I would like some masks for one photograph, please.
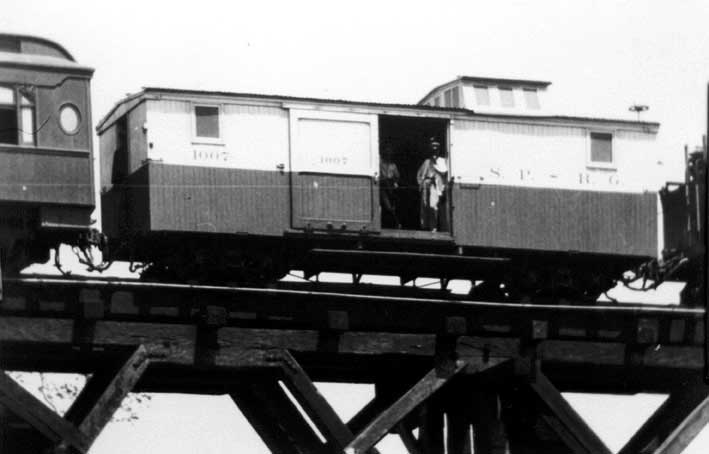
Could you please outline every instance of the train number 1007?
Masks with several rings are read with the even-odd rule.
[[[229,152],[222,150],[193,150],[193,155],[192,157],[194,161],[207,162],[228,162],[229,158]]]

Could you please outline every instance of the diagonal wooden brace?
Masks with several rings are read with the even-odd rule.
[[[391,406],[376,418],[345,447],[345,453],[352,454],[365,453],[377,443],[396,425],[413,410],[437,391],[465,368],[466,362],[456,361],[453,367],[437,369],[435,368],[430,371],[415,385]]]
[[[82,453],[86,453],[91,443],[90,438],[80,431],[77,427],[60,416],[7,375],[4,371],[0,371],[0,403],[25,421],[55,445],[62,443],[77,450]]]
[[[346,424],[352,433],[356,433],[365,428],[367,424],[388,407],[392,402],[388,403],[381,396],[377,395],[354,415]]]
[[[549,412],[549,414],[542,414],[542,418],[568,447],[576,454],[611,454],[611,452],[563,397],[553,385],[540,371],[536,371],[533,380],[530,384],[531,389],[541,401]]]
[[[709,422],[709,397],[705,397],[682,421],[653,454],[681,454],[684,450]]]
[[[619,452],[619,454],[630,454],[675,453],[681,451],[707,422],[709,415],[707,411],[709,392],[709,387],[698,380],[687,384],[669,395],[665,402],[660,406]]]
[[[148,366],[147,351],[140,345],[116,371],[101,371],[93,375],[67,412],[64,418],[61,417],[4,373],[0,373],[0,403],[19,416],[56,445],[77,450],[82,453],[86,453],[94,441],[119,407],[123,399],[133,388]]]
[[[409,454],[422,454],[423,452],[417,440],[409,428],[404,422],[399,422],[396,426],[398,434],[402,442],[407,450]]]
[[[243,414],[273,454],[295,454],[318,453],[323,452],[324,446],[320,440],[285,393],[276,380],[267,380],[259,383],[240,384],[231,390],[230,395]]]
[[[147,351],[143,345],[137,347],[127,360],[123,363],[117,371],[104,371],[98,372],[92,376],[65,415],[67,420],[77,425],[80,431],[88,436],[92,442],[97,437],[119,407],[124,398],[131,392],[147,368],[149,363]]]
[[[291,354],[284,350],[277,353],[285,379],[284,384],[292,394],[329,444],[339,452],[355,437],[350,430],[320,393],[306,373]]]

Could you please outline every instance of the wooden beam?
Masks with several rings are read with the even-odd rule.
[[[407,450],[409,454],[424,454],[418,442],[411,431],[406,425],[403,421],[397,424],[396,427],[397,432],[402,442]]]
[[[654,454],[680,454],[702,430],[709,422],[709,397],[707,397],[698,405],[691,412],[677,427],[658,448]]]
[[[352,433],[358,433],[363,429],[380,413],[388,407],[386,400],[377,395],[358,411],[346,424],[349,429]]]
[[[458,360],[453,368],[432,369],[415,385],[389,408],[381,414],[361,432],[354,439],[344,450],[349,454],[363,453],[371,448],[378,442],[397,424],[416,407],[427,399],[465,368],[466,363]]]
[[[252,402],[243,394],[239,393],[241,398],[234,397],[236,394],[232,396],[239,409],[249,423],[272,454],[289,454],[298,453],[297,447],[288,442],[288,437],[281,427],[273,423],[273,416],[264,410],[259,402]]]
[[[544,419],[574,453],[583,454],[610,454],[612,453],[569,404],[547,378],[540,371],[536,371],[534,380],[530,383],[530,387],[549,411],[549,415],[542,414]]]
[[[474,453],[499,454],[504,454],[508,453],[508,442],[500,410],[501,406],[497,392],[493,389],[478,390],[464,396],[464,402],[471,408],[472,412],[474,435]]]
[[[667,398],[648,419],[619,452],[619,454],[647,454],[655,452],[664,441],[668,439],[678,426],[690,416],[691,412],[699,407],[709,394],[709,388],[699,380],[688,384],[670,394]]]
[[[243,384],[233,388],[230,394],[231,397],[268,447],[275,454],[287,454],[292,453],[301,454],[319,453],[324,450],[324,445],[306,421],[303,416],[284,392],[275,380],[267,380],[257,383]]]
[[[444,412],[436,398],[426,400],[422,405],[419,414],[419,434],[418,441],[423,452],[427,454],[445,454],[444,427]]]
[[[286,378],[284,383],[330,445],[337,448],[339,453],[354,437],[348,426],[344,423],[322,395],[296,360],[287,350],[282,350],[280,354],[283,372]]]
[[[0,405],[4,406],[33,427],[44,436],[56,445],[63,443],[83,453],[87,452],[90,445],[90,439],[80,431],[72,424],[61,417],[8,376],[4,371],[0,371]]]
[[[268,349],[286,348],[296,353],[351,354],[363,357],[381,357],[384,353],[410,358],[431,358],[435,352],[435,336],[428,334],[406,334],[347,331],[339,337],[336,352],[323,352],[318,342],[321,336],[315,330],[241,328],[226,327],[218,331],[219,350],[215,354],[214,369],[229,369],[266,367],[267,363],[256,353]],[[182,367],[195,367],[196,327],[190,324],[133,322],[112,320],[99,320],[94,323],[94,334],[92,346],[111,348],[135,347],[140,344],[145,345],[155,362]],[[0,316],[0,345],[12,345],[8,352],[0,357],[0,363],[8,364],[12,360],[12,367],[37,367],[37,356],[28,361],[27,355],[13,354],[46,347],[64,348],[71,352],[74,335],[74,321],[69,319],[9,316]],[[626,344],[619,342],[590,342],[583,340],[545,340],[539,347],[539,354],[546,364],[562,365],[573,368],[589,364],[610,369],[625,368],[638,368],[637,364],[627,363]],[[659,370],[692,369],[699,370],[704,366],[703,349],[700,345],[666,346],[660,349],[644,349],[638,361],[645,368],[651,366]],[[492,337],[462,337],[457,348],[461,359],[477,359],[488,357],[492,360],[504,360],[516,357],[519,351],[519,339],[512,335]],[[644,374],[645,380],[655,388],[665,386],[666,380],[655,380],[651,374]],[[45,366],[46,371],[57,367]],[[56,355],[47,360],[56,359]]]
[[[141,345],[136,349],[115,373],[111,379],[107,380],[102,376],[97,378],[97,385],[90,386],[86,393],[81,392],[72,408],[77,408],[71,413],[76,418],[75,423],[81,431],[93,442],[110,420],[115,412],[120,406],[123,400],[132,390],[147,368],[149,364],[146,348]],[[104,385],[102,390],[98,392],[99,385]]]
[[[465,401],[460,398],[464,395],[465,389],[461,386],[455,388],[456,393],[446,400],[446,405],[445,410],[447,425],[447,454],[472,454],[471,437],[471,421]]]
[[[394,381],[391,376],[386,380],[375,383],[375,397],[359,410],[346,424],[352,433],[358,433],[374,420],[379,414],[385,410],[407,391],[416,381],[411,381],[407,382],[404,377],[396,376]]]

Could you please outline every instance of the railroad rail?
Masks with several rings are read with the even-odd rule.
[[[56,448],[85,453],[127,392],[137,391],[229,394],[273,453],[373,452],[375,443],[388,433],[397,433],[411,452],[437,453],[504,452],[596,453],[609,451],[561,396],[560,391],[612,392],[616,393],[669,392],[670,398],[622,451],[669,453],[685,446],[709,419],[709,392],[701,380],[704,364],[705,310],[667,305],[614,304],[590,306],[570,304],[532,304],[473,301],[445,291],[359,284],[282,283],[271,288],[229,287],[99,279],[78,279],[23,276],[4,280],[0,314],[0,369],[92,373],[89,384],[64,419],[53,413],[4,375],[0,381],[0,406],[11,410]],[[313,386],[313,381],[374,383],[377,396],[350,421],[342,422]],[[325,439],[324,445],[294,406],[294,398]]]

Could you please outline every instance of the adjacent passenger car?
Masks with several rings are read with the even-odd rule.
[[[94,209],[94,192],[92,162],[92,127],[90,103],[90,83],[93,70],[80,64],[59,44],[43,39],[29,36],[0,34],[0,264],[5,271],[17,270],[30,263],[47,260],[49,250],[64,242],[76,244],[79,233],[89,231],[91,213]]]

